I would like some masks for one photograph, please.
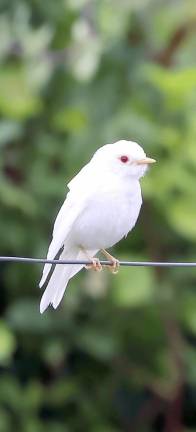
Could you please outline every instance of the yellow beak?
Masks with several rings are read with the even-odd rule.
[[[139,160],[136,162],[138,165],[149,164],[155,163],[156,161],[157,160],[147,157],[146,158]]]

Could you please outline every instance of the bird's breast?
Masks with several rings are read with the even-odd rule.
[[[137,185],[131,190],[125,188],[111,187],[106,187],[101,190],[95,190],[93,194],[77,222],[75,228],[75,241],[86,249],[99,249],[111,247],[125,236],[134,226],[137,220],[142,203],[140,186],[138,182]]]

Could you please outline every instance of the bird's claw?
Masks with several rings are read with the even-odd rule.
[[[111,260],[111,264],[109,265],[107,265],[107,267],[109,270],[110,271],[114,274],[117,274],[119,270],[120,264],[118,260],[114,258]]]
[[[101,250],[102,254],[112,263],[106,266],[113,274],[117,274],[119,270],[120,264],[119,260],[118,260],[114,257],[108,252],[106,251],[108,250],[102,249]]]
[[[97,258],[92,258],[92,263],[90,264],[85,265],[85,267],[87,270],[91,270],[91,269],[95,271],[99,271],[98,272],[102,271],[102,266],[99,259]]]

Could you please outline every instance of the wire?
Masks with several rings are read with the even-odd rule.
[[[0,256],[0,262],[7,262],[30,263],[40,263],[72,265],[85,265],[92,264],[92,262],[90,261],[82,260],[76,261],[78,260],[57,260],[59,259],[49,260],[41,258],[22,257],[6,256]],[[196,262],[159,262],[139,261],[121,261],[119,262],[120,266],[141,267],[196,267]],[[101,260],[99,264],[106,266],[112,265],[110,261]]]

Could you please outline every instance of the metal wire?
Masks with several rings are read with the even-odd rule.
[[[0,262],[14,262],[30,264],[31,263],[39,263],[58,264],[71,265],[75,265],[79,264],[84,265],[92,264],[92,262],[87,260],[59,260],[57,259],[49,260],[41,258],[22,257],[6,256],[0,256]],[[196,262],[159,262],[139,261],[121,261],[119,262],[120,266],[141,267],[196,267]],[[99,264],[106,266],[112,265],[110,261],[101,260]]]

